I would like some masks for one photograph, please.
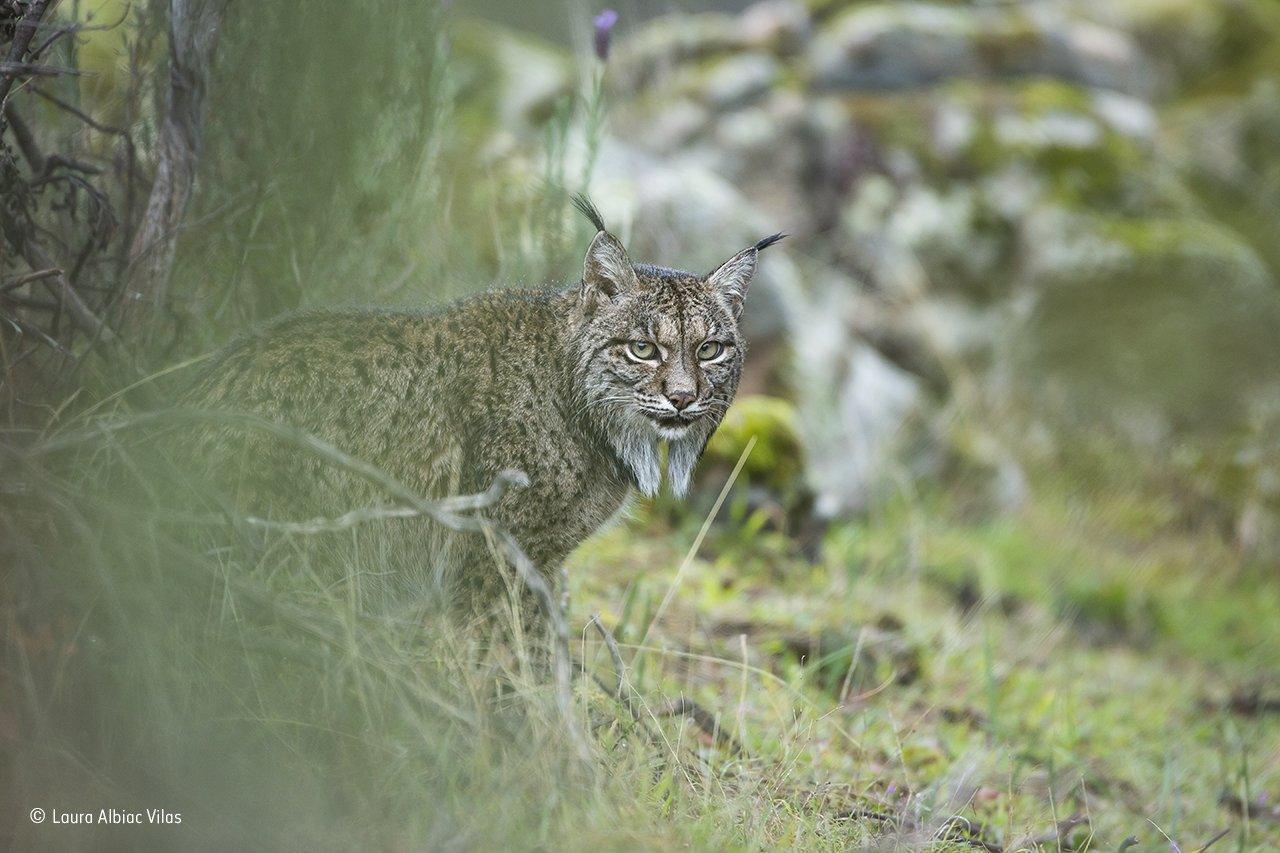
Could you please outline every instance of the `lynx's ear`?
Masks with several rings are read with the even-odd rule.
[[[707,276],[707,283],[711,290],[718,293],[726,300],[735,317],[739,315],[751,281],[756,271],[759,252],[784,238],[787,235],[779,233],[763,239],[732,257]]]
[[[601,298],[608,300],[633,288],[636,282],[634,269],[623,246],[605,227],[600,213],[591,201],[583,194],[575,194],[572,198],[573,205],[592,222],[598,232],[588,249],[584,265],[582,288],[582,297],[588,312],[592,311]]]
[[[635,271],[624,248],[612,235],[602,230],[594,238],[588,249],[584,265],[582,295],[590,311],[600,299],[609,300],[620,294],[632,290],[636,284]]]

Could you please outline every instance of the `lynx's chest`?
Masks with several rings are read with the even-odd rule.
[[[530,485],[508,495],[503,502],[505,520],[534,560],[546,570],[554,567],[577,546],[618,513],[632,492],[630,479],[617,460],[598,448],[584,445],[567,434],[556,435],[559,440],[545,444],[540,453],[524,454],[509,467],[518,467],[529,475]]]

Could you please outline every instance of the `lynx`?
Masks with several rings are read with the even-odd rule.
[[[300,428],[387,472],[426,498],[482,490],[503,470],[516,469],[527,475],[528,486],[510,490],[484,514],[510,531],[540,570],[552,578],[566,555],[620,509],[633,489],[652,497],[664,479],[660,445],[666,442],[666,474],[673,493],[684,495],[700,455],[734,398],[747,349],[738,323],[760,252],[785,236],[777,233],[743,249],[706,276],[632,261],[589,200],[575,196],[575,205],[596,227],[579,284],[555,291],[506,290],[483,294],[433,313],[317,312],[288,317],[226,348],[186,400],[192,406],[239,410]],[[334,513],[388,499],[360,480],[280,442],[222,431],[205,440],[197,452],[259,512],[276,515]],[[420,578],[398,578],[398,586],[415,586],[429,574],[439,581],[445,565],[493,565],[477,536],[453,542],[448,557],[418,522],[398,522],[420,564],[435,567]]]

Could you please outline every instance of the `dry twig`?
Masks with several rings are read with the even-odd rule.
[[[624,663],[615,638],[612,633],[603,624],[598,615],[593,613],[588,621],[601,636],[609,653],[615,669],[616,687],[614,692],[615,698],[625,703],[630,711],[635,715],[633,699],[634,691],[626,679]]]
[[[38,87],[33,87],[29,90],[39,97],[74,116],[92,128],[101,132],[124,136],[128,136],[127,130],[109,125],[103,124],[73,105]]]
[[[710,737],[713,742],[728,749],[735,755],[741,755],[745,753],[739,742],[721,726],[718,719],[695,701],[686,697],[682,697],[652,711],[657,717],[683,716],[692,720],[700,730]]]
[[[1194,853],[1203,853],[1230,833],[1231,829],[1232,828],[1228,827],[1222,830],[1199,847]]]
[[[62,270],[55,268],[39,270],[21,276],[10,282],[0,285],[0,293],[8,292],[23,286],[31,282],[36,281],[52,276],[62,274]]]
[[[1012,845],[1013,849],[1019,849],[1047,845],[1054,845],[1060,848],[1066,846],[1068,842],[1068,837],[1077,827],[1090,825],[1090,819],[1084,814],[1077,812],[1066,818],[1059,821],[1052,830],[1023,839]]]

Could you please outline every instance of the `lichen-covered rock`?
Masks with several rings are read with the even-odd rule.
[[[1025,386],[1045,405],[1074,418],[1113,423],[1142,441],[1162,442],[1173,427],[1217,429],[1238,420],[1251,392],[1276,380],[1280,356],[1280,295],[1263,260],[1237,234],[1219,224],[1205,220],[1084,216],[1048,207],[1027,223],[1027,255],[1014,356]]]
[[[1280,222],[1280,159],[1276,155],[1280,129],[1280,78],[1261,78],[1244,95],[1220,95],[1197,99],[1172,111],[1165,119],[1164,148],[1204,210],[1233,226],[1274,270],[1280,270],[1280,240],[1276,235],[1276,224]]]
[[[719,110],[729,110],[748,105],[760,99],[776,84],[781,74],[781,68],[777,60],[767,54],[759,53],[744,53],[719,60],[707,70],[702,92],[705,101],[713,108]]]
[[[878,3],[850,8],[825,25],[810,47],[809,62],[814,82],[819,88],[844,89],[894,89],[931,84],[950,77],[975,75],[983,68],[976,47],[977,26],[967,9],[942,5]]]
[[[1233,70],[1256,63],[1260,53],[1275,50],[1274,39],[1280,25],[1280,10],[1274,4],[1234,0],[1073,0],[1070,5],[1074,13],[1130,35],[1159,70],[1158,76],[1163,81],[1161,95],[1169,97],[1180,89],[1202,84],[1206,69],[1214,69],[1219,84],[1231,82]]]
[[[692,102],[703,108],[709,118],[755,104],[769,94],[782,80],[783,68],[776,58],[766,52],[748,51],[715,56],[700,61],[677,65],[656,76],[642,96],[624,110],[624,123],[628,116],[644,117],[634,123],[645,127],[644,142],[652,146],[647,129],[650,117],[661,117],[672,103]]]
[[[1145,113],[1131,107],[1126,96],[1112,95],[1107,100],[1063,82],[1033,81],[981,88],[965,82],[915,96],[863,95],[844,101],[848,123],[870,134],[882,150],[883,172],[872,172],[855,181],[839,217],[846,254],[877,290],[907,298],[960,294],[980,305],[1006,297],[1024,253],[1021,225],[1033,210],[1047,202],[1078,209],[1121,210],[1168,202],[1168,185],[1150,181],[1150,171],[1140,168],[1153,150]]]
[[[812,23],[809,11],[804,4],[795,0],[762,0],[744,10],[741,19],[741,26],[745,39],[755,47],[765,49],[778,55],[787,56],[799,52],[811,34]]]
[[[899,191],[883,179],[870,178],[862,183],[849,207],[844,224],[854,248],[880,290],[907,298],[958,290],[983,299],[1001,292],[1003,275],[999,269],[1011,254],[1006,223],[985,221],[995,215],[983,207],[983,200],[973,187],[958,183],[942,193],[924,184],[912,184]]]
[[[1280,171],[1274,148],[1280,133],[1280,86],[1252,82],[1279,52],[1280,10],[1241,0],[1051,0],[1032,4],[863,0],[764,0],[741,14],[675,15],[649,23],[620,44],[609,64],[612,132],[627,145],[605,144],[592,189],[611,218],[634,224],[637,253],[699,268],[717,263],[727,232],[738,243],[779,228],[795,232],[800,252],[771,255],[747,304],[754,363],[790,366],[784,380],[760,385],[796,404],[809,482],[825,515],[861,511],[884,497],[888,484],[927,472],[982,483],[982,504],[1002,511],[1018,506],[1027,489],[1022,472],[986,405],[1062,414],[1092,430],[1107,424],[1147,441],[1239,412],[1266,383],[1264,363],[1280,361],[1262,330],[1279,321],[1273,311],[1280,260]],[[1247,530],[1270,530],[1249,512]],[[1212,66],[1224,72],[1201,80],[1197,71]]]
[[[827,89],[895,90],[931,85],[945,80],[1044,75],[1078,83],[1135,94],[1147,94],[1155,85],[1154,75],[1136,43],[1123,32],[1085,20],[1076,20],[1052,7],[999,6],[995,7],[932,3],[881,3],[859,4],[834,16],[811,42],[809,59],[815,86]]]
[[[990,428],[973,420],[957,418],[949,424],[944,441],[946,456],[941,473],[957,497],[957,508],[970,517],[984,517],[1008,515],[1022,508],[1028,502],[1031,492],[1026,471],[1008,445]]]
[[[1231,526],[1237,548],[1260,566],[1280,565],[1280,443],[1275,439],[1280,433],[1280,382],[1255,397],[1223,448],[1184,448],[1175,461],[1195,486],[1199,503],[1221,517],[1225,513]]]
[[[815,162],[809,128],[810,118],[802,95],[789,90],[774,90],[766,99],[750,107],[732,112],[721,117],[691,153],[731,180],[743,195],[751,199],[772,216],[785,222],[788,230],[808,231],[806,224],[816,199],[803,177]]]
[[[830,290],[816,293],[798,312],[798,324],[793,338],[797,405],[802,413],[801,429],[805,442],[808,482],[816,497],[814,511],[822,518],[863,511],[893,490],[895,484],[915,476],[934,461],[917,440],[930,422],[930,405],[922,381],[889,361],[873,348],[850,337],[848,313],[852,303],[846,291]]]
[[[736,52],[750,46],[749,40],[734,16],[717,13],[661,16],[645,24],[618,45],[610,59],[611,82],[619,92],[635,92],[651,84],[657,79],[689,63]]]
[[[712,126],[712,112],[705,103],[691,96],[675,97],[657,111],[645,118],[644,123],[646,130],[643,141],[646,149],[658,152],[669,152],[685,150],[700,137],[708,133]]]

